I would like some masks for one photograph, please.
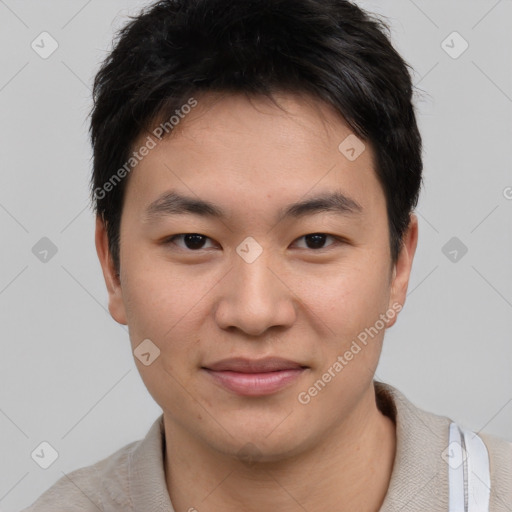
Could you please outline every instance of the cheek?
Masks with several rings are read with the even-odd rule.
[[[386,264],[382,255],[367,256],[361,251],[357,255],[334,268],[332,267],[326,272],[298,280],[296,284],[297,295],[307,308],[311,312],[324,323],[329,330],[331,335],[344,339],[373,324],[378,317],[387,309],[389,292],[389,285]]]
[[[144,384],[155,401],[167,410],[185,410],[190,407],[188,393],[183,391],[192,389],[190,380],[197,365],[200,341],[197,335],[197,326],[193,325],[204,312],[200,310],[202,303],[198,303],[200,298],[205,292],[188,282],[188,287],[178,272],[169,273],[169,267],[165,268],[161,265],[153,265],[149,269],[134,258],[126,262],[126,272],[129,276],[123,285],[123,294],[126,308],[131,345],[134,352],[144,339],[149,339],[156,346],[159,352],[157,358],[147,366],[140,361],[134,353],[134,359]]]
[[[149,251],[141,250],[130,253],[123,261],[124,270],[123,295],[129,318],[133,327],[140,327],[151,328],[152,332],[161,336],[172,326],[176,318],[182,317],[191,306],[190,304],[196,291],[187,278],[186,273],[174,267],[162,257],[149,257]]]
[[[157,345],[160,351],[160,363],[169,371],[183,373],[188,366],[195,363],[198,351],[193,349],[198,343],[197,336],[198,326],[202,324],[208,314],[208,293],[218,280],[218,276],[206,276],[199,277],[190,269],[173,267],[163,259],[155,259],[149,264],[145,263],[143,258],[133,254],[125,261],[126,278],[123,283],[123,295],[130,332],[130,337],[133,349],[143,340],[147,338]]]

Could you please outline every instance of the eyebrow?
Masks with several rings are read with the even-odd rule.
[[[145,210],[144,215],[145,222],[155,221],[167,216],[188,214],[221,219],[227,219],[227,213],[219,206],[204,200],[182,195],[174,191],[170,191],[163,194],[149,205]],[[355,200],[340,192],[334,192],[322,194],[288,205],[279,211],[277,217],[278,223],[286,218],[299,218],[324,212],[345,215],[361,214],[363,210],[362,206]]]

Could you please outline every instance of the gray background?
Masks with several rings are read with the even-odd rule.
[[[133,361],[126,327],[116,323],[107,312],[107,295],[94,247],[94,218],[87,206],[91,153],[87,136],[91,81],[111,42],[114,32],[147,1],[109,0],[38,1],[0,0],[0,177],[0,226],[2,237],[0,281],[0,317],[2,329],[0,367],[0,511],[15,511],[29,504],[59,478],[77,468],[93,463],[143,435],[161,411],[144,388]],[[511,0],[359,1],[362,6],[389,17],[395,46],[415,69],[414,82],[424,91],[417,97],[418,117],[424,140],[425,184],[417,211],[420,223],[419,243],[406,304],[397,324],[386,333],[385,346],[377,377],[398,387],[418,406],[459,421],[465,427],[512,439],[512,264],[512,145]],[[31,453],[43,441],[50,442],[60,456],[46,471],[32,460]],[[43,60],[30,46],[43,30],[49,32],[60,46],[51,56]],[[441,46],[443,41],[455,30],[470,44],[464,53],[454,60]],[[45,236],[57,247],[57,253],[43,262],[31,250]],[[462,49],[460,39],[447,39],[452,52]],[[453,237],[456,245],[442,248]],[[461,243],[469,250],[462,257]]]

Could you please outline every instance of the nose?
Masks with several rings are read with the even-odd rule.
[[[219,327],[223,329],[231,329],[235,328],[251,336],[259,336],[272,327],[290,327],[295,322],[296,314],[296,304],[293,293],[286,282],[286,276],[279,272],[279,266],[269,256],[269,250],[263,250],[262,254],[254,261],[250,263],[235,254],[232,268],[221,282],[218,290],[220,294],[215,309],[215,319]]]

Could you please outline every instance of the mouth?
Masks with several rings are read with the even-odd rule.
[[[296,362],[280,358],[267,358],[259,360],[240,358],[227,359],[203,366],[202,369],[218,384],[230,391],[243,396],[262,396],[271,394],[287,387],[297,380],[309,368]]]

